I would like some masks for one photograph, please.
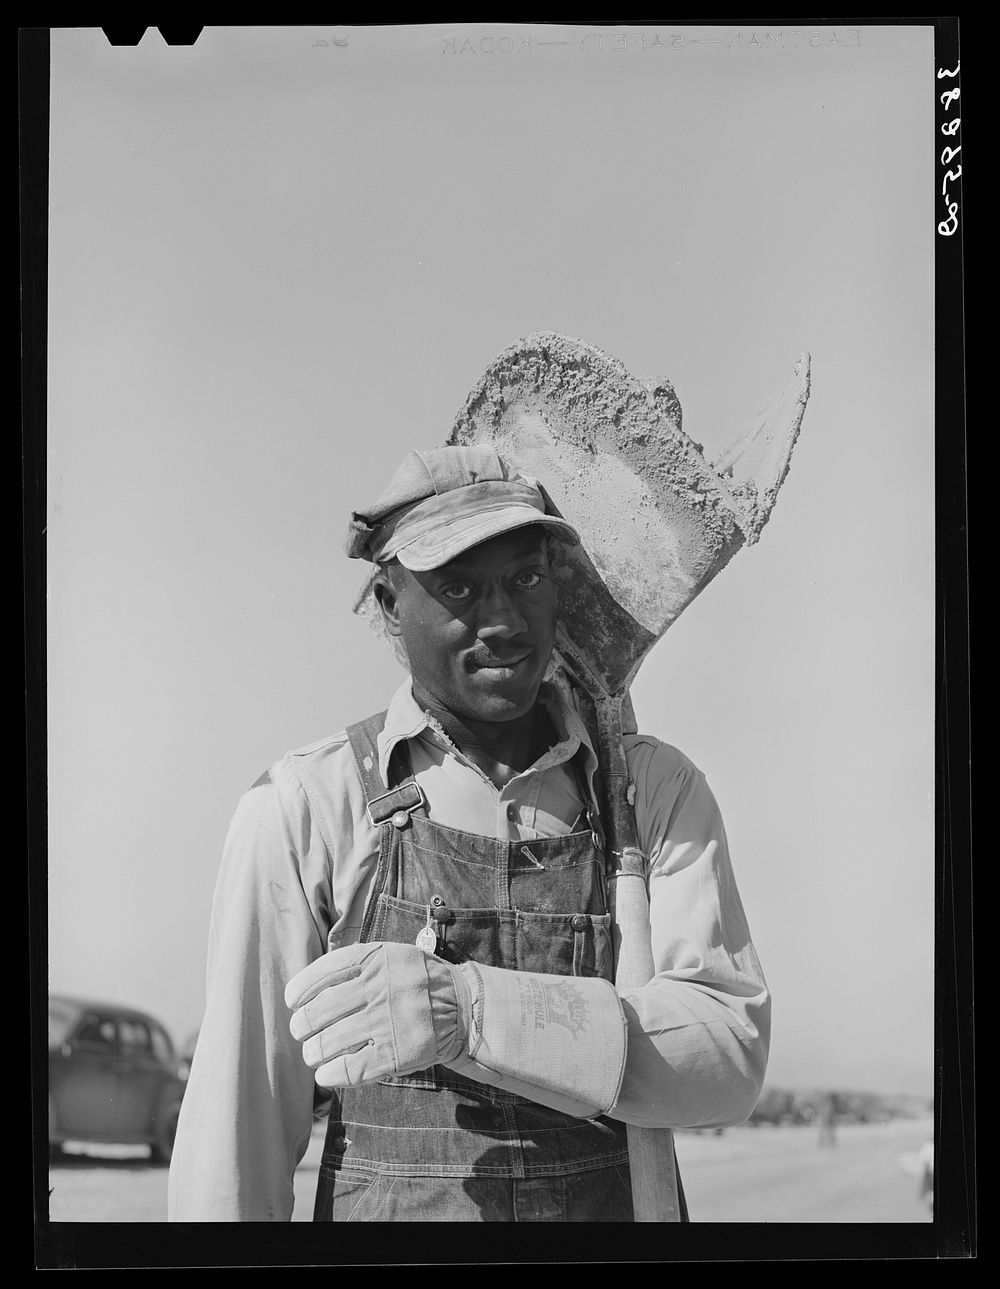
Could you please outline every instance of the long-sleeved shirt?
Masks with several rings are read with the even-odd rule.
[[[287,980],[329,949],[357,941],[378,858],[378,831],[367,818],[365,797],[347,735],[342,733],[285,755],[241,798],[229,831],[214,898],[209,940],[206,1008],[178,1127],[169,1180],[168,1218],[174,1221],[289,1220],[294,1203],[293,1174],[308,1145],[317,1095],[313,1077],[291,1035],[283,993]],[[650,862],[650,926],[655,975],[648,985],[621,996],[629,1028],[623,1087],[609,1117],[641,1126],[684,1128],[731,1125],[747,1118],[761,1089],[767,1054],[770,1001],[733,876],[722,819],[704,776],[681,752],[645,734],[624,737],[640,844]],[[542,694],[559,739],[537,762],[498,789],[415,703],[408,679],[392,699],[377,747],[383,781],[393,748],[404,739],[431,818],[447,827],[508,841],[568,834],[586,804],[569,762],[580,751],[591,783],[597,762],[584,725],[563,690],[544,686]]]

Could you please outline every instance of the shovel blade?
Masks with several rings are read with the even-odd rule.
[[[772,401],[713,466],[681,427],[681,408],[670,382],[639,381],[617,360],[583,341],[543,331],[513,343],[493,360],[469,395],[448,438],[448,444],[486,443],[543,485],[558,509],[580,532],[583,546],[557,549],[555,567],[560,593],[559,660],[594,694],[623,694],[647,652],[743,545],[756,541],[773,507],[799,431],[809,389],[809,358],[804,354]],[[354,608],[380,634],[385,634],[367,579]]]
[[[545,487],[561,513],[580,531],[583,546],[558,551],[561,627],[557,647],[572,671],[589,670],[591,687],[610,694],[626,689],[646,653],[743,545],[757,540],[784,480],[808,395],[808,356],[803,355],[781,390],[715,466],[706,461],[700,446],[682,430],[680,404],[669,382],[639,382],[620,362],[585,342],[552,333],[539,333],[510,345],[488,366],[458,416],[449,443],[486,442]]]

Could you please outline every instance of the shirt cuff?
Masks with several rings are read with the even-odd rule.
[[[472,994],[461,973],[437,957],[426,956],[425,963],[427,973],[431,1015],[439,1062],[445,1064],[459,1056],[465,1049],[469,1021],[472,1011]]]

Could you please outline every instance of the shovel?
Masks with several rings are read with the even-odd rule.
[[[647,860],[640,849],[622,735],[636,728],[627,691],[645,656],[677,617],[743,545],[754,544],[767,520],[787,471],[809,393],[809,357],[803,354],[776,395],[736,442],[711,465],[681,427],[681,406],[668,381],[640,382],[618,361],[589,344],[553,333],[538,333],[514,343],[495,358],[467,398],[448,440],[450,444],[488,443],[526,475],[539,479],[559,510],[581,534],[581,546],[560,548],[553,568],[559,589],[560,617],[551,669],[552,680],[571,686],[593,733],[600,766],[602,823],[605,837],[618,992],[628,992],[645,986],[655,973],[650,942]],[[627,1126],[635,1221],[679,1221],[680,1211],[672,1132]],[[380,634],[385,634],[367,580],[354,608]]]

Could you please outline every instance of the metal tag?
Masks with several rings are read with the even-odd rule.
[[[434,929],[428,926],[424,926],[418,933],[415,939],[415,945],[427,954],[434,954],[437,946],[437,935]]]

